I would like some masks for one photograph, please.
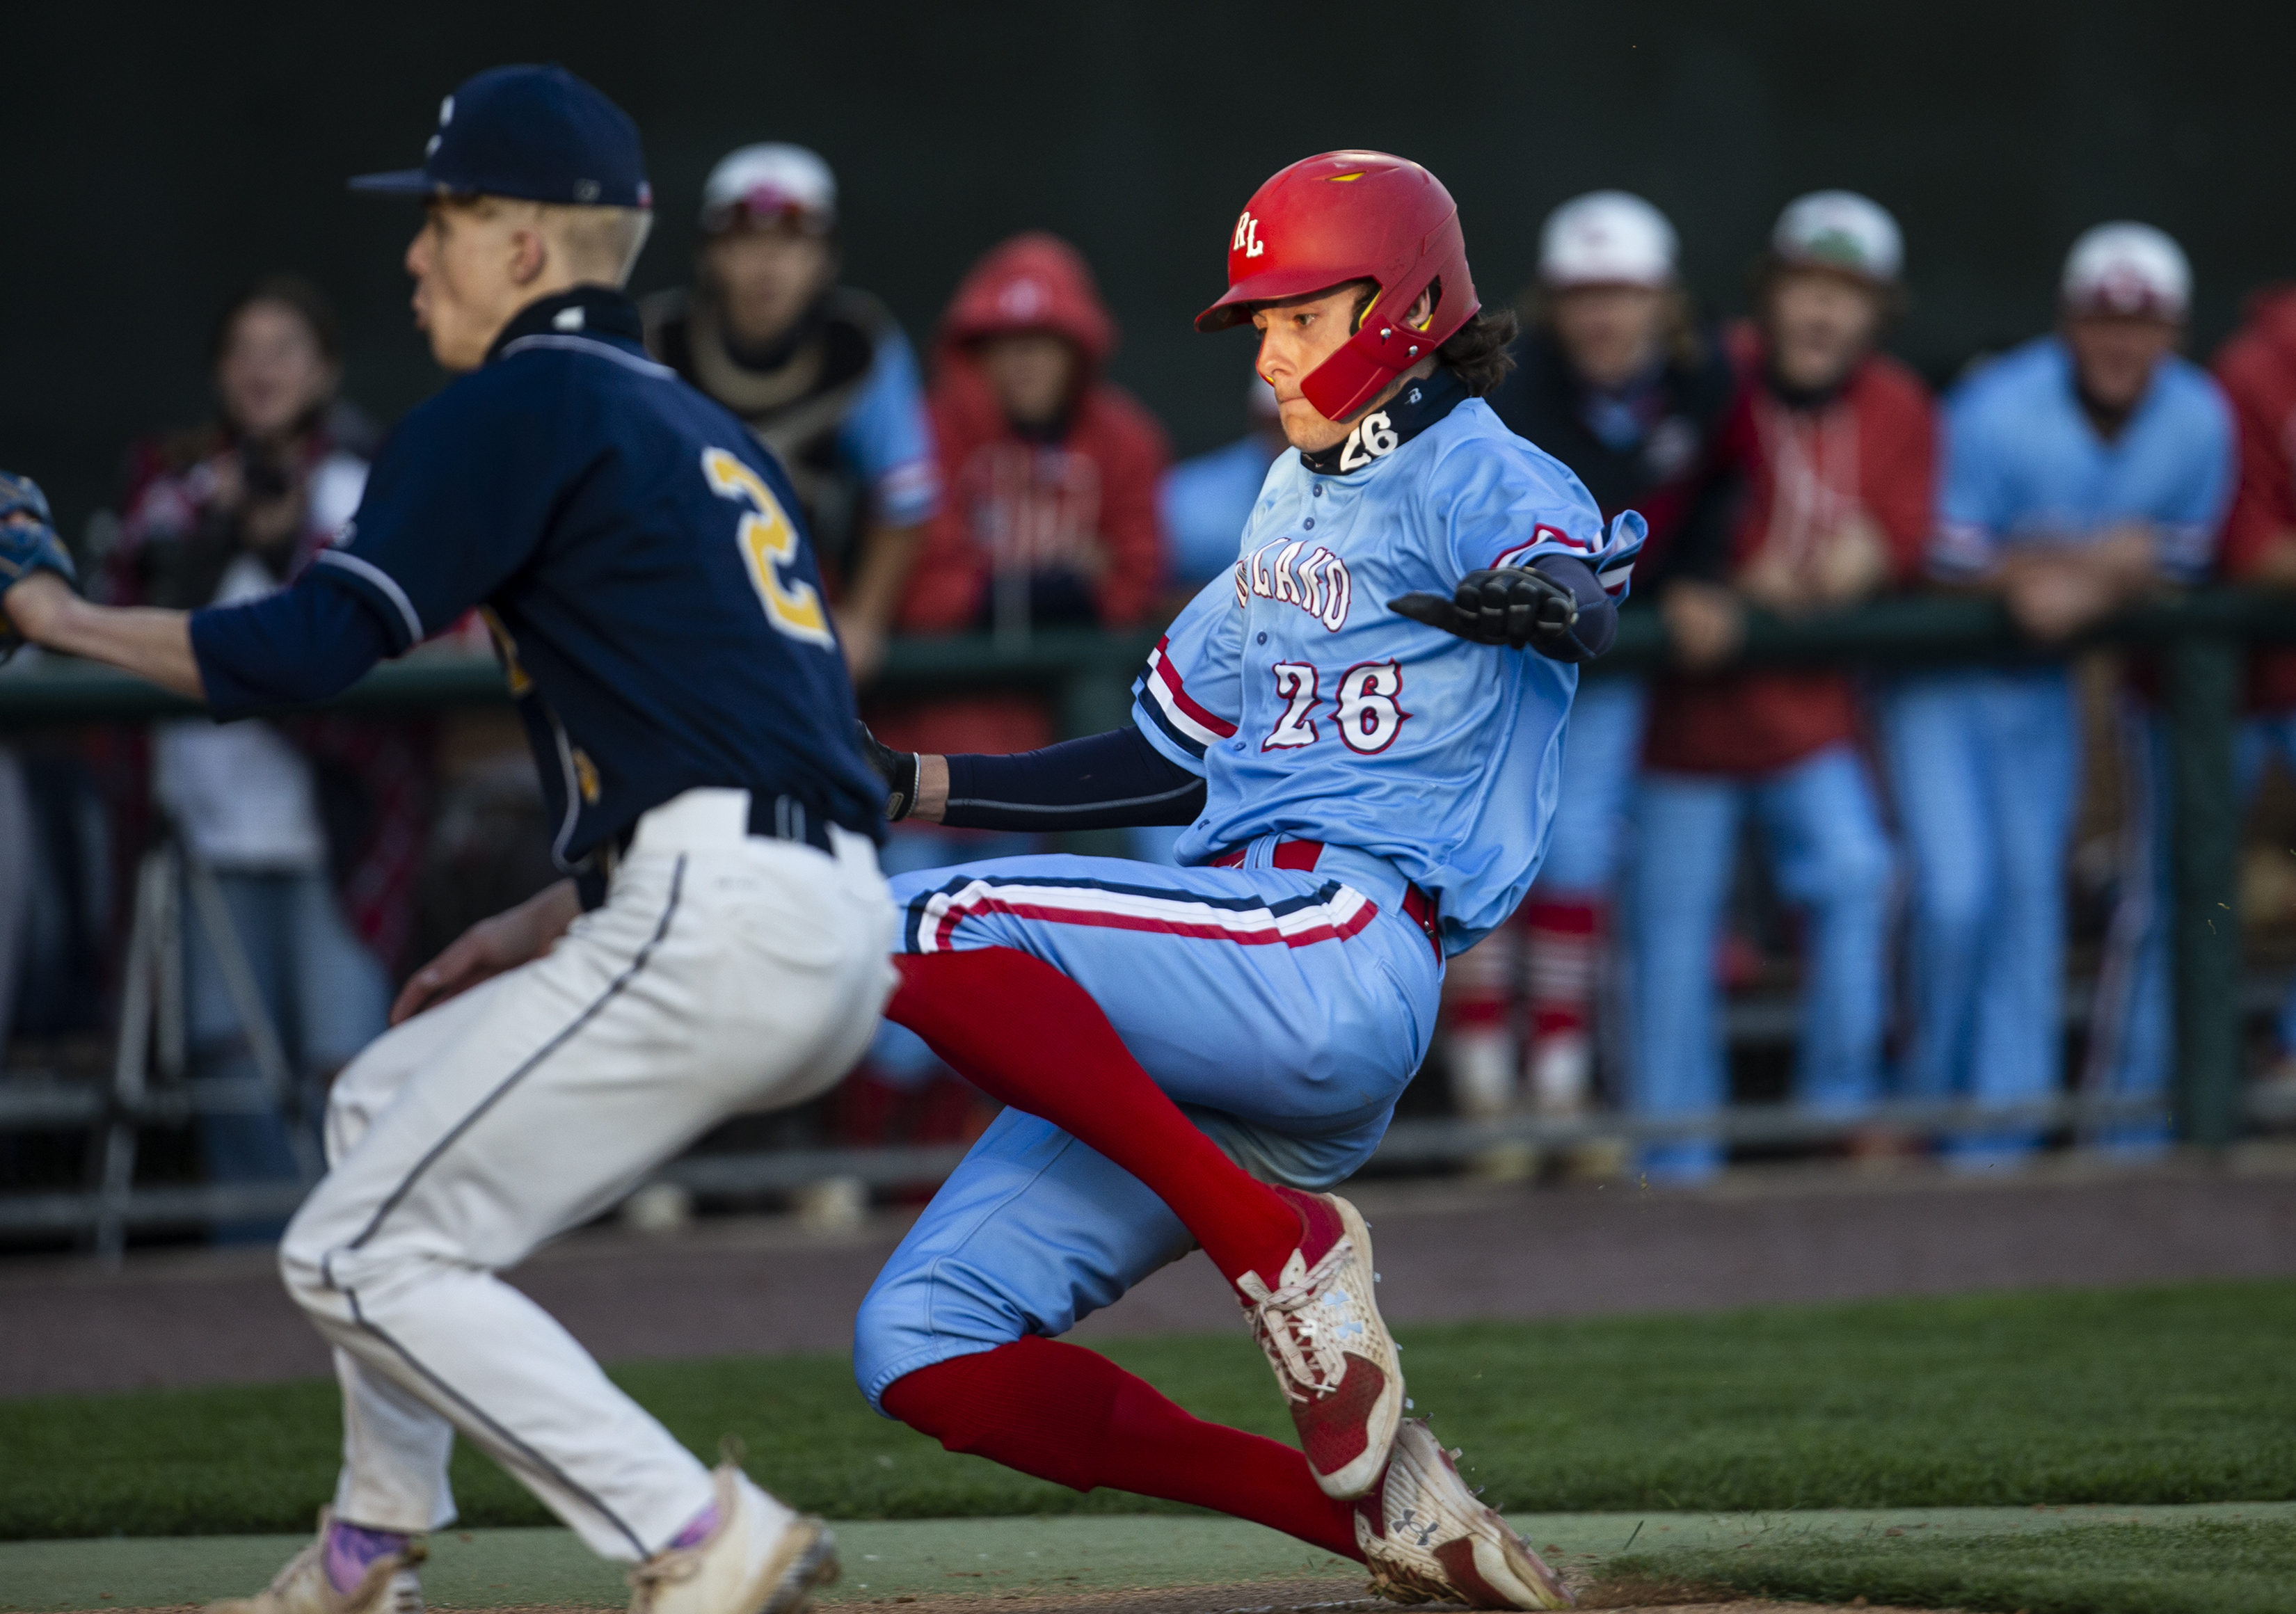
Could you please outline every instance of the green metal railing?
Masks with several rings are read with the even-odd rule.
[[[2115,617],[2078,643],[2140,648],[2159,655],[2172,735],[2177,1078],[2174,1110],[2180,1136],[2208,1148],[2230,1143],[2241,1127],[2239,966],[2236,878],[2240,815],[2234,763],[2241,660],[2251,644],[2296,641],[2296,599],[2202,590]],[[1125,720],[1130,683],[1155,635],[1058,629],[1014,646],[972,637],[896,642],[868,696],[889,702],[997,687],[1051,698],[1065,733],[1099,733]],[[2068,652],[2041,650],[2023,639],[1996,600],[1919,595],[1791,622],[1754,615],[1737,666],[1845,665],[1881,671],[1959,664],[2041,664]],[[125,675],[53,658],[0,672],[0,734],[104,722],[135,722],[197,713],[198,707]],[[340,709],[400,714],[495,705],[508,698],[492,658],[433,648],[377,669],[332,704]],[[791,1158],[699,1157],[665,1169],[706,1191],[729,1172],[753,1188],[820,1176],[833,1155],[840,1171],[892,1182],[954,1162],[931,1151],[910,1151],[853,1164],[847,1151]],[[1382,1159],[1456,1158],[1504,1134],[1553,1143],[1575,1126],[1631,1133],[1649,1130],[1619,1117],[1578,1125],[1524,1118],[1496,1127],[1432,1121],[1398,1127]],[[92,1089],[18,1082],[23,1092],[0,1094],[0,1124],[65,1125],[107,1110]],[[1595,676],[1652,673],[1668,665],[1665,635],[1653,612],[1630,611]],[[1819,1121],[1783,1111],[1672,1118],[1669,1128],[1730,1135],[1800,1137]],[[81,1195],[37,1196],[0,1225],[78,1225],[86,1216]],[[1898,1119],[1945,1125],[1962,1113],[1951,1106],[1912,1107]],[[135,1213],[136,1221],[168,1221],[183,1209],[163,1193]],[[217,1216],[228,1193],[167,1191]],[[2048,1118],[2102,1101],[2049,1100]],[[1108,849],[1106,835],[1073,838],[1078,848]],[[170,1118],[164,1095],[153,1094],[152,1120]]]

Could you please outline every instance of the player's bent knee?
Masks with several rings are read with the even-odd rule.
[[[334,1295],[326,1275],[326,1248],[323,1236],[307,1225],[300,1213],[291,1222],[277,1248],[277,1264],[282,1283],[290,1298],[307,1313],[325,1313],[333,1307]]]
[[[1107,1437],[1109,1404],[1106,1397],[1046,1396],[1046,1364],[1033,1359],[1039,1353],[1060,1348],[1033,1336],[996,1348],[955,1357],[906,1373],[886,1387],[880,1399],[884,1413],[938,1441],[949,1452],[981,1456],[1078,1491],[1090,1491],[1103,1483],[1098,1454]]]

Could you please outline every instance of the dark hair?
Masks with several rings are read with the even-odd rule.
[[[1439,362],[1452,371],[1472,397],[1482,397],[1496,389],[1517,365],[1510,348],[1519,335],[1519,319],[1512,307],[1482,308],[1438,349]]]
[[[1472,397],[1481,397],[1495,389],[1517,365],[1509,348],[1519,334],[1519,320],[1513,309],[1485,307],[1439,347],[1436,356],[1439,363],[1452,370]],[[1358,329],[1379,289],[1374,282],[1359,282],[1352,326]],[[1436,301],[1439,306],[1442,288],[1439,281],[1433,283]]]
[[[251,282],[226,304],[211,328],[209,354],[210,367],[219,363],[238,318],[252,306],[267,303],[282,306],[296,315],[306,325],[324,358],[332,365],[340,361],[340,335],[334,315],[325,298],[308,281],[291,274],[271,274]]]

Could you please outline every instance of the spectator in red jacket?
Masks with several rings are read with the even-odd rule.
[[[1677,581],[1660,603],[1685,669],[1653,691],[1636,807],[1637,840],[1630,891],[1636,1107],[1646,1114],[1706,1110],[1728,1099],[1714,958],[1742,823],[1758,825],[1779,890],[1806,914],[1804,1000],[1796,1088],[1805,1104],[1852,1113],[1878,1096],[1886,995],[1884,940],[1894,859],[1857,741],[1861,720],[1853,683],[1842,671],[1730,671],[1750,606],[1786,617],[1848,606],[1917,571],[1931,523],[1934,471],[1933,406],[1920,381],[1875,347],[1895,295],[1902,250],[1896,222],[1873,201],[1832,191],[1801,197],[1781,216],[1759,294],[1756,323],[1733,340],[1744,387],[1725,444],[1743,480],[1744,498],[1721,582]],[[1694,1140],[1646,1151],[1651,1176],[1694,1179],[1719,1164],[1718,1144]]]
[[[2296,284],[2259,292],[2249,304],[2247,323],[2218,355],[2214,373],[2232,406],[2239,444],[2239,480],[2218,551],[2221,565],[2228,578],[2274,590],[2296,591]],[[2251,656],[2248,683],[2249,717],[2242,735],[2241,772],[2244,792],[2253,791],[2272,758],[2296,773],[2296,651],[2267,650]],[[2292,992],[2280,1012],[2281,1059],[2274,1078],[2296,1086],[2296,992]]]
[[[1004,642],[1025,641],[1034,629],[1056,627],[1135,627],[1157,599],[1163,556],[1155,492],[1169,455],[1163,430],[1139,403],[1101,374],[1118,336],[1081,256],[1057,237],[1030,232],[992,250],[965,277],[941,323],[931,405],[946,495],[909,578],[898,620],[912,634],[987,630]],[[1056,738],[1050,707],[1033,697],[997,697],[941,702],[890,718],[881,734],[890,745],[1001,751],[1031,749]]]

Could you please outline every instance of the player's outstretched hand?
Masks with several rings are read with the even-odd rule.
[[[1474,643],[1521,649],[1559,644],[1578,623],[1578,605],[1570,588],[1534,569],[1513,567],[1472,571],[1460,581],[1451,598],[1423,591],[1406,594],[1387,602],[1390,610]]]
[[[41,489],[31,479],[0,471],[0,598],[14,586],[42,571],[54,573],[68,586],[76,581],[76,572],[69,554],[53,528],[51,511]],[[0,658],[23,644],[25,635],[12,613],[0,610]]]
[[[916,802],[919,771],[918,754],[894,750],[877,740],[864,722],[857,720],[855,726],[856,741],[862,753],[886,783],[888,793],[884,810],[887,822],[898,822],[909,815]]]
[[[562,880],[518,906],[476,923],[409,979],[390,1009],[390,1020],[394,1026],[484,981],[544,954],[580,914],[580,901],[574,881]]]

